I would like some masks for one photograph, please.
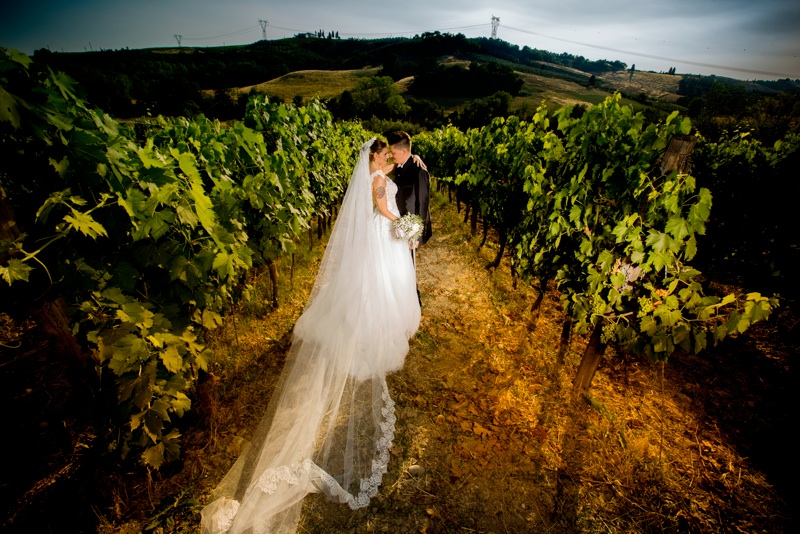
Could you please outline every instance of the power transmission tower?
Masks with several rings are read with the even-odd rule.
[[[497,31],[500,21],[499,17],[494,17],[496,16],[492,15],[491,20],[491,24],[492,28],[491,33],[491,38],[496,40],[497,36]]]
[[[267,39],[266,32],[266,27],[268,23],[268,20],[265,20],[259,19],[259,22],[261,26],[262,30],[262,39],[265,40]]]
[[[174,36],[180,48],[181,44],[182,35],[174,34]]]

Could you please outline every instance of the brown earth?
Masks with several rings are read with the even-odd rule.
[[[535,293],[521,282],[514,291],[507,269],[489,273],[484,267],[496,250],[475,251],[475,243],[449,206],[438,203],[434,237],[421,251],[418,275],[425,316],[403,370],[389,378],[398,409],[398,436],[392,464],[380,494],[369,508],[353,513],[318,496],[311,497],[303,525],[306,532],[629,532],[665,531],[780,532],[788,525],[787,508],[767,477],[737,450],[738,442],[721,433],[719,424],[701,406],[707,396],[735,397],[742,386],[725,381],[724,389],[700,393],[706,381],[715,380],[713,364],[700,358],[682,357],[676,365],[661,366],[609,353],[587,397],[573,399],[570,382],[586,340],[574,338],[564,366],[555,363],[562,316],[557,295],[548,294],[533,332],[529,307]]]
[[[608,351],[587,396],[575,397],[570,386],[586,340],[574,335],[563,366],[555,358],[563,319],[557,293],[547,293],[537,321],[530,313],[535,291],[521,281],[514,290],[506,261],[494,272],[484,267],[497,251],[492,243],[477,252],[478,243],[444,195],[434,197],[434,238],[420,250],[418,272],[424,316],[403,370],[388,377],[397,412],[397,429],[392,457],[379,494],[367,508],[353,512],[318,495],[307,497],[300,533],[372,532],[413,533],[464,532],[791,532],[796,526],[791,515],[798,501],[794,483],[798,471],[790,433],[797,425],[794,394],[799,384],[794,360],[800,342],[796,315],[785,309],[767,323],[700,356],[676,355],[664,366]],[[98,532],[198,532],[199,512],[261,417],[282,366],[292,326],[303,309],[323,248],[300,243],[294,266],[287,257],[281,264],[280,307],[272,310],[266,275],[257,280],[253,300],[241,304],[209,341],[217,355],[210,377],[199,386],[192,410],[180,424],[185,441],[182,460],[150,474],[125,466],[86,467],[74,493],[74,510],[85,509],[100,518]],[[54,509],[44,490],[25,506],[29,515]],[[64,485],[65,476],[52,483]]]

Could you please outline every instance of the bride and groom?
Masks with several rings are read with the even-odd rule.
[[[420,324],[420,305],[411,250],[417,245],[397,238],[392,227],[393,221],[409,212],[420,215],[425,224],[419,244],[430,239],[429,176],[420,159],[411,155],[411,138],[406,132],[392,132],[386,142],[375,138],[363,144],[305,310],[294,327],[291,347],[281,375],[266,412],[248,446],[212,493],[210,502],[202,511],[203,534],[251,532],[295,532],[304,496],[319,492],[354,509],[365,507],[376,494],[387,466],[395,428],[394,406],[385,379],[386,374],[401,368],[409,348],[408,341]],[[393,169],[394,181],[386,176]]]

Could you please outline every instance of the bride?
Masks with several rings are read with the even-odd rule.
[[[376,493],[387,467],[395,426],[394,406],[385,381],[386,374],[401,368],[409,348],[408,341],[420,324],[420,309],[416,291],[416,275],[408,243],[393,236],[391,222],[400,216],[395,199],[397,186],[386,177],[388,147],[384,141],[374,138],[363,145],[330,238],[306,308],[294,327],[292,343],[284,368],[266,412],[249,445],[211,495],[211,501],[202,511],[203,534],[293,532],[299,522],[302,500],[307,493],[322,492],[353,509],[365,507]]]

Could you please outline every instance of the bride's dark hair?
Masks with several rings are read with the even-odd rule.
[[[382,150],[388,146],[386,142],[381,139],[376,138],[370,148],[370,161],[372,160],[374,155]]]

